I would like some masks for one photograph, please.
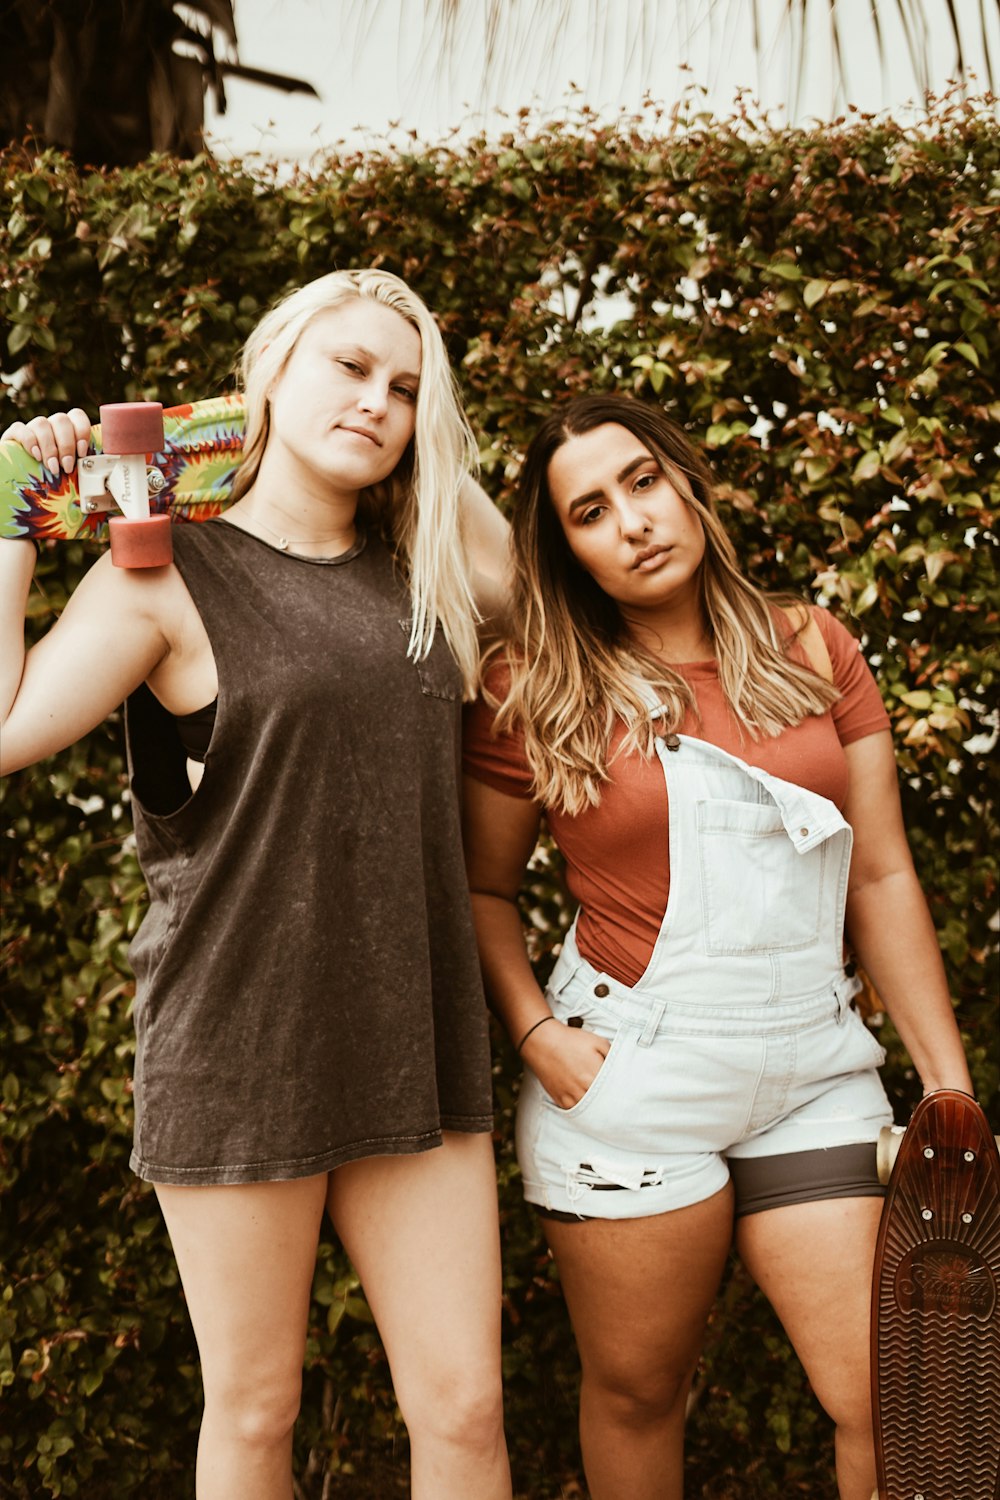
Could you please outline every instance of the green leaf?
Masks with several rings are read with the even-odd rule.
[[[656,394],[660,394],[663,389],[670,374],[668,367],[659,362],[654,362],[650,370],[649,375],[650,384]]]
[[[42,206],[46,206],[50,198],[50,191],[47,183],[41,176],[33,175],[28,177],[24,187],[24,194]]]
[[[32,329],[28,323],[21,323],[14,326],[7,338],[8,351],[12,354],[16,354],[31,341]]]
[[[876,583],[868,583],[852,601],[851,608],[852,614],[859,616],[863,615],[877,603],[879,598],[879,591]]]
[[[881,458],[879,452],[873,449],[865,453],[855,466],[852,477],[855,482],[862,483],[874,477],[879,473],[881,466]]]

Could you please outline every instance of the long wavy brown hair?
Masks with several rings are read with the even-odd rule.
[[[824,713],[841,695],[812,669],[789,658],[789,647],[810,616],[794,596],[766,594],[741,574],[734,546],[716,513],[710,469],[685,434],[656,406],[623,394],[576,397],[547,419],[530,444],[521,473],[512,519],[515,576],[512,606],[503,640],[493,647],[510,662],[510,686],[496,717],[496,731],[520,730],[534,779],[534,792],[543,805],[574,814],[599,803],[602,783],[607,782],[611,740],[617,723],[627,729],[619,753],[654,753],[651,692],[664,707],[656,728],[676,729],[697,703],[684,675],[656,657],[631,636],[615,602],[600,588],[573,555],[549,492],[548,471],[553,454],[567,441],[608,423],[624,427],[640,440],[702,523],[706,548],[699,574],[701,604],[714,644],[722,690],[740,730],[753,738],[772,736],[812,714]],[[791,626],[782,608],[798,616]]]

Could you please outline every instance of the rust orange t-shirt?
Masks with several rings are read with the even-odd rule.
[[[573,817],[547,810],[549,828],[565,859],[568,886],[580,909],[576,940],[582,954],[593,965],[623,983],[634,986],[648,965],[666,908],[669,884],[667,793],[660,761],[636,754],[614,758],[623,730],[613,740],[609,776],[599,805]],[[854,638],[827,610],[811,610],[830,653],[834,683],[843,696],[826,714],[810,716],[772,738],[754,739],[742,734],[723,697],[714,660],[677,666],[694,690],[700,717],[689,714],[680,732],[705,740],[785,780],[817,792],[842,808],[848,790],[845,745],[890,727],[879,690]],[[531,798],[531,778],[520,734],[493,734],[494,711],[481,696],[466,712],[463,760],[466,774],[512,797]],[[487,688],[501,700],[506,690],[507,668],[498,662],[487,675]],[[792,645],[792,658],[809,664],[800,643]]]

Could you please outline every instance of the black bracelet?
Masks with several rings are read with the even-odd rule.
[[[547,1021],[556,1019],[551,1013],[544,1016],[534,1023],[525,1033],[516,1047],[517,1054],[520,1055],[523,1046],[532,1033],[539,1027]]]

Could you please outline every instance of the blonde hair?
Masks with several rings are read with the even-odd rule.
[[[411,599],[411,629],[408,654],[419,661],[430,651],[438,621],[462,673],[466,696],[473,695],[478,678],[477,616],[460,525],[461,484],[478,466],[477,445],[463,410],[441,335],[426,304],[399,278],[382,270],[365,269],[332,272],[288,294],[264,316],[245,343],[239,369],[246,410],[243,458],[233,490],[237,500],[253,486],[270,435],[269,391],[284,369],[303,332],[316,315],[355,299],[370,299],[397,312],[419,332],[422,350],[421,371],[416,401],[414,438],[392,476],[361,492],[359,515],[382,529],[407,580]]]
[[[618,753],[652,756],[654,745],[651,692],[664,708],[656,723],[658,732],[676,730],[697,702],[686,678],[631,639],[617,606],[574,558],[551,500],[547,475],[553,453],[568,440],[609,422],[623,426],[642,441],[703,525],[706,552],[699,572],[702,608],[714,641],[722,691],[739,725],[755,737],[773,736],[811,714],[822,713],[841,696],[836,688],[788,656],[789,645],[810,619],[798,600],[766,595],[741,574],[732,543],[715,512],[709,468],[685,436],[658,408],[622,395],[577,397],[547,420],[528,447],[512,518],[515,577],[513,603],[506,638],[492,649],[503,652],[510,666],[510,687],[495,719],[496,732],[520,730],[533,777],[534,795],[546,806],[573,815],[599,803],[616,725],[625,723],[625,734]],[[799,628],[786,628],[778,604],[798,603]]]

